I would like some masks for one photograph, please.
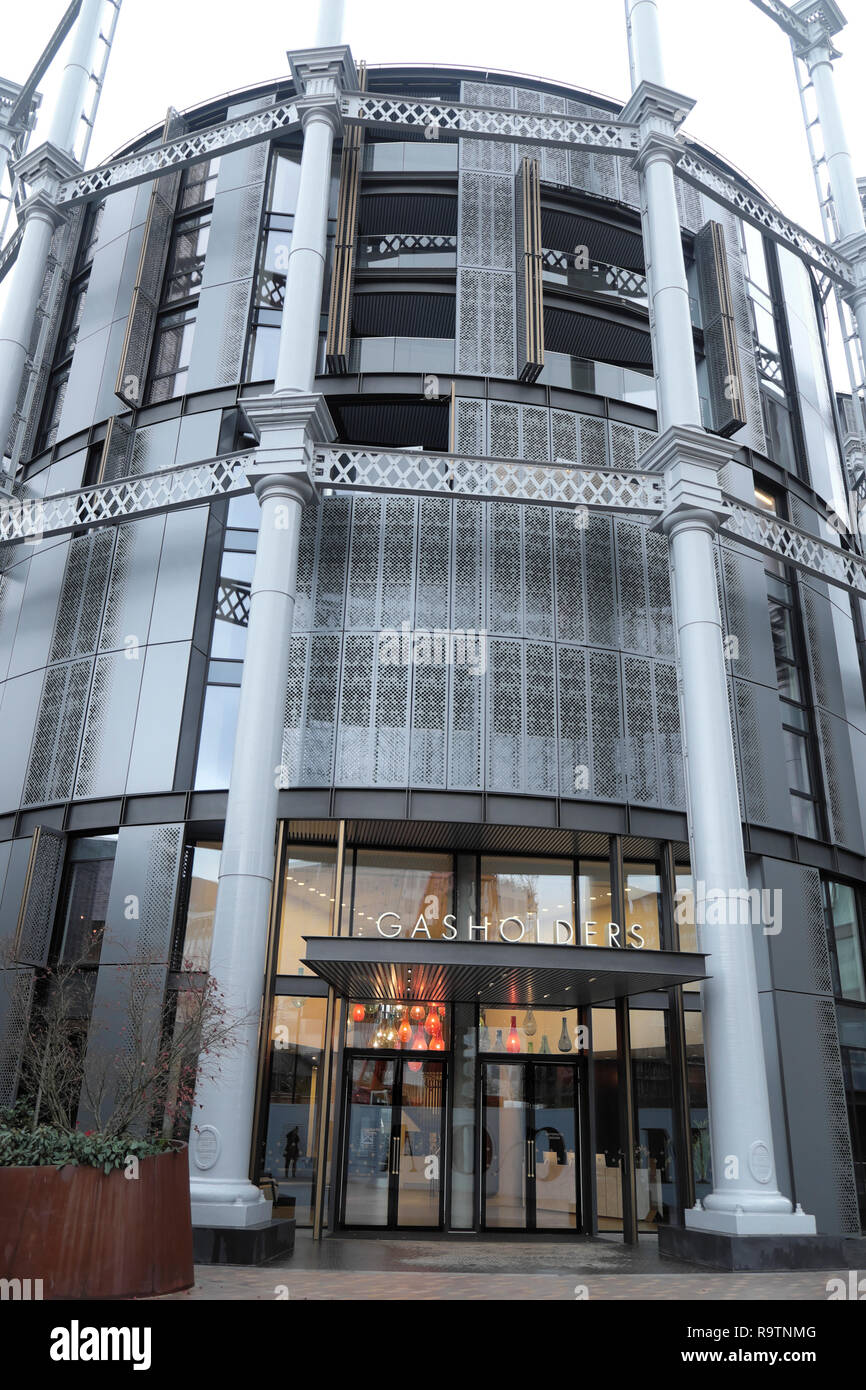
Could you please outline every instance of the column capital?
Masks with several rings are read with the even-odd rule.
[[[667,497],[665,511],[659,523],[666,532],[689,518],[716,531],[726,516],[719,477],[721,469],[739,456],[739,446],[721,437],[693,427],[676,425],[666,429],[641,457],[641,467],[648,472],[664,474]]]
[[[333,93],[338,96],[344,90],[352,91],[357,90],[358,78],[350,48],[346,45],[338,45],[331,47],[306,49],[289,51],[287,55],[298,98],[311,95]]]
[[[853,272],[853,284],[840,290],[842,297],[851,307],[866,302],[866,225],[864,231],[842,239],[836,243],[834,248],[847,258]]]
[[[307,502],[317,497],[320,490],[313,478],[313,452],[315,445],[335,440],[336,430],[323,396],[317,393],[307,394],[285,392],[243,400],[242,407],[260,440],[253,463],[245,471],[261,503],[266,495],[273,495],[275,490]]]
[[[14,163],[14,172],[31,190],[31,199],[38,195],[53,204],[56,200],[57,191],[61,184],[81,174],[81,164],[70,155],[51,142],[45,142],[27,153]],[[65,214],[58,214],[61,221]]]
[[[842,55],[832,42],[833,37],[846,26],[847,20],[835,0],[798,0],[790,6],[792,13],[806,31],[803,36],[792,40],[796,56],[808,62],[832,61]]]
[[[693,99],[671,89],[647,80],[642,80],[635,89],[631,97],[622,109],[619,119],[626,123],[639,125],[644,133],[656,132],[673,136],[696,105]]]

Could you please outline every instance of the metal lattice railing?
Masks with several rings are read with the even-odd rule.
[[[313,481],[323,490],[454,497],[659,516],[666,507],[666,489],[662,475],[639,470],[588,469],[564,459],[552,463],[319,445],[314,451]],[[14,542],[133,519],[251,491],[246,471],[255,461],[254,450],[43,499],[17,498],[0,506],[0,542]],[[816,577],[866,598],[866,563],[860,557],[771,514],[725,494],[723,532],[774,560],[782,560]],[[241,595],[226,588],[223,597],[228,621]]]
[[[0,542],[21,541],[109,523],[118,523],[149,514],[184,507],[251,490],[245,471],[255,456],[246,452],[158,473],[129,478],[47,498],[17,498],[0,507]]]
[[[172,169],[193,164],[290,131],[300,125],[297,108],[291,103],[280,102],[262,110],[248,114],[198,132],[193,132],[136,155],[116,160],[85,173],[61,185],[57,199],[58,204],[67,206],[146,181]]]
[[[215,618],[237,626],[244,626],[248,624],[251,596],[250,586],[236,581],[221,578],[218,588],[215,609]]]
[[[317,450],[314,462],[314,480],[324,488],[364,490],[370,492],[447,495],[481,499],[505,499],[525,503],[622,509],[650,513],[661,511],[664,505],[664,483],[660,476],[647,473],[582,470],[575,462],[539,463],[458,456],[334,447]]]
[[[431,100],[363,93],[345,93],[340,101],[344,122],[374,129],[425,131],[546,146],[573,146],[603,150],[612,154],[634,155],[639,148],[640,135],[638,126],[612,118],[608,120],[453,103],[443,103]]]
[[[677,165],[677,172],[683,179],[734,211],[746,221],[756,226],[778,241],[791,247],[818,269],[844,285],[854,285],[853,270],[848,260],[819,239],[786,218],[776,209],[757,195],[741,187],[689,147],[685,149]]]
[[[724,501],[727,517],[723,525],[724,531],[753,548],[778,560],[783,560],[816,577],[848,590],[862,597],[866,597],[866,563],[857,555],[817,538],[796,525],[726,495]]]

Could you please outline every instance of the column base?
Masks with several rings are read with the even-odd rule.
[[[294,1251],[296,1224],[294,1219],[272,1219],[259,1225],[233,1229],[222,1227],[197,1225],[193,1229],[193,1259],[195,1265],[261,1265],[277,1258],[290,1256]]]
[[[662,1226],[658,1228],[659,1252],[661,1256],[710,1269],[747,1272],[806,1270],[835,1270],[858,1267],[856,1251],[850,1249],[852,1242],[841,1236],[822,1236],[811,1234],[775,1234],[743,1235],[715,1230]]]
[[[272,1215],[272,1204],[261,1191],[250,1183],[209,1182],[194,1178],[191,1184],[191,1214],[193,1227],[212,1227],[224,1229],[243,1229],[261,1225],[269,1221]]]
[[[697,1206],[685,1212],[685,1229],[733,1236],[774,1238],[789,1236],[815,1237],[817,1228],[815,1218],[799,1210],[786,1212],[737,1210],[731,1211],[713,1209],[709,1210]]]

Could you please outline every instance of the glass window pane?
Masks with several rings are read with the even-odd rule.
[[[181,947],[176,967],[186,970],[206,971],[209,967],[221,848],[221,843],[201,841],[195,844],[190,872],[188,900]]]
[[[785,658],[789,660],[795,660],[795,651],[790,611],[771,599],[768,605],[774,649],[777,658]]]
[[[485,1006],[479,1013],[479,1052],[507,1053],[511,1055],[534,1055],[577,1054],[586,1050],[588,1040],[580,1031],[577,1009],[515,1008],[511,1007],[497,1008]]]
[[[859,928],[854,891],[849,885],[831,881],[827,886],[829,898],[830,916],[838,968],[841,997],[866,1003],[866,991]]]
[[[619,925],[611,923],[612,912],[611,899],[610,866],[609,861],[603,860],[593,861],[580,859],[578,880],[578,899],[579,944],[591,946],[613,946],[622,945],[622,932],[611,930]]]
[[[300,169],[301,149],[280,149],[275,151],[272,180],[272,188],[269,209],[275,212],[293,212],[295,209],[300,178]]]
[[[595,1166],[598,1227],[600,1232],[622,1231],[622,1150],[620,1137],[618,1071],[615,1013],[614,1008],[593,1008],[591,1012],[592,1036],[592,1059],[595,1095]]]
[[[323,998],[299,998],[278,995],[274,1001],[271,1035],[267,1128],[260,1183],[274,1200],[273,1216],[278,1219],[295,1217],[300,1226],[312,1226],[315,1173],[316,1138],[319,1110],[323,1098],[320,1089],[327,1001]]]
[[[301,848],[292,846],[287,857],[284,877],[277,968],[277,974],[305,974],[303,960],[306,949],[303,935],[330,936],[335,892],[336,848]]]
[[[202,789],[227,788],[229,784],[240,691],[238,687],[212,686],[206,691],[195,782],[196,787]]]
[[[445,918],[453,913],[453,861],[451,855],[362,850],[357,851],[354,881],[354,900],[350,935],[378,938],[398,936],[415,940],[454,939],[446,928]]]
[[[818,830],[817,817],[814,802],[792,793],[791,798],[791,805],[794,828],[797,833],[810,838],[818,838]]]
[[[89,837],[75,842],[71,850],[65,898],[61,958],[65,964],[97,965],[100,958],[107,917],[107,908],[116,848],[116,837]]]
[[[568,860],[497,858],[481,857],[481,918],[489,922],[488,939],[494,941],[504,939],[551,944],[572,944],[574,935],[572,862]]]
[[[782,729],[787,771],[788,786],[792,789],[809,793],[812,789],[809,768],[806,736],[795,732],[787,728]]]
[[[652,864],[624,864],[626,935],[628,943],[639,942],[644,948],[661,949],[660,927],[661,882],[656,866]]]
[[[350,1000],[347,1008],[346,1047],[382,1050],[437,1052],[446,1051],[450,1045],[449,1011],[447,1005],[415,1001],[408,1003],[386,1003],[379,1001]]]
[[[673,1087],[667,1011],[630,1008],[632,1070],[634,1089],[635,1118],[637,1215],[640,1229],[651,1230],[672,1220],[676,1213],[676,1155],[674,1138]]]
[[[686,1010],[684,1015],[688,1085],[688,1097],[690,1112],[691,1156],[696,1198],[701,1201],[712,1189],[712,1174],[702,1016],[700,1010]]]

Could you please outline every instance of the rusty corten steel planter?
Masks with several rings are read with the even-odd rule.
[[[189,1287],[194,1283],[188,1161],[185,1150],[139,1159],[139,1178],[127,1180],[122,1169],[104,1175],[102,1168],[64,1166],[0,1167],[0,1277],[42,1280],[44,1299],[104,1299],[163,1294]]]

